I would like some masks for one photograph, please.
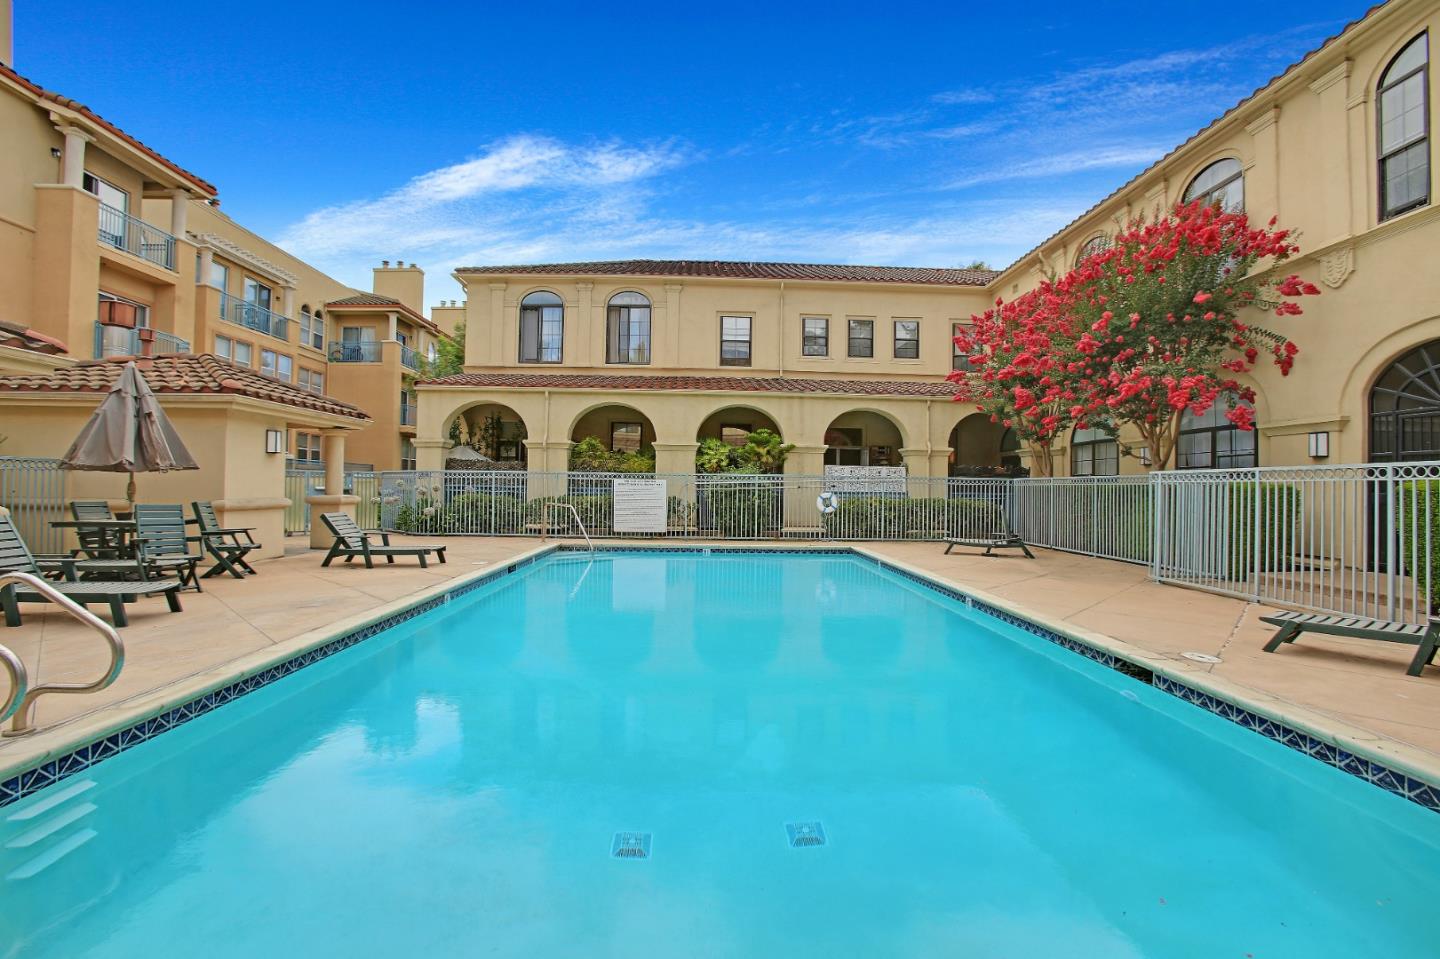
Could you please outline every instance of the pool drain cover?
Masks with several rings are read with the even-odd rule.
[[[651,841],[651,834],[636,832],[620,832],[615,834],[612,844],[612,857],[623,859],[650,859]]]
[[[785,827],[790,847],[795,848],[801,848],[826,845],[826,838],[822,824],[818,821],[805,822],[787,823]]]

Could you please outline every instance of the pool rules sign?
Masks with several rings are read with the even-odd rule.
[[[634,478],[618,478],[613,480],[614,532],[653,533],[662,534],[666,532],[666,481],[662,479]]]

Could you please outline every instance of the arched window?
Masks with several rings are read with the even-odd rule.
[[[651,301],[642,294],[628,291],[615,294],[610,298],[607,313],[607,363],[644,365],[651,363]]]
[[[1075,265],[1078,266],[1091,256],[1105,250],[1109,244],[1109,239],[1104,233],[1100,233],[1087,240],[1081,247],[1076,257]]]
[[[1115,437],[1103,427],[1089,427],[1084,429],[1078,428],[1073,431],[1071,446],[1071,476],[1108,476],[1119,475],[1119,446]]]
[[[1370,394],[1371,433],[1369,439],[1369,460],[1382,462],[1432,460],[1440,456],[1440,341],[1431,341],[1412,350],[1394,361],[1377,380]]]
[[[1206,206],[1219,206],[1222,211],[1228,213],[1242,213],[1245,207],[1243,169],[1239,161],[1231,157],[1212,163],[1199,173],[1186,189],[1182,200],[1187,204],[1199,200]]]
[[[1197,416],[1188,411],[1182,415],[1176,451],[1176,469],[1221,469],[1254,467],[1258,465],[1256,430],[1242,431],[1224,415],[1232,408],[1250,405],[1242,400],[1231,400],[1221,397],[1205,414]]]
[[[564,307],[562,298],[553,292],[541,290],[530,293],[521,300],[519,332],[519,362],[524,363],[561,363],[563,351]]]
[[[1021,468],[1021,459],[1020,454],[1021,442],[1017,432],[1012,428],[1007,428],[1001,436],[1000,447],[1000,459],[1002,468],[1008,470],[1017,470]]]
[[[1422,33],[1410,42],[1391,62],[1381,77],[1377,92],[1377,108],[1379,151],[1380,218],[1385,219],[1428,203],[1430,182],[1428,132],[1428,34]]]

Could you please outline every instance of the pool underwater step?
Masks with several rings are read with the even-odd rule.
[[[6,843],[6,848],[27,848],[44,839],[93,812],[99,807],[89,802],[69,807],[51,818],[43,821],[34,827],[19,834]]]
[[[51,847],[45,852],[17,868],[5,876],[6,881],[18,881],[33,878],[98,836],[98,832],[88,828],[71,835],[64,840]]]
[[[6,816],[7,820],[12,822],[28,820],[40,815],[97,785],[94,780],[86,779],[68,786],[44,798],[28,804],[21,805]]]

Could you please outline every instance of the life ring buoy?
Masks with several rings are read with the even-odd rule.
[[[824,515],[832,514],[838,510],[839,502],[839,497],[837,493],[833,491],[826,491],[817,496],[816,505],[819,512]]]

